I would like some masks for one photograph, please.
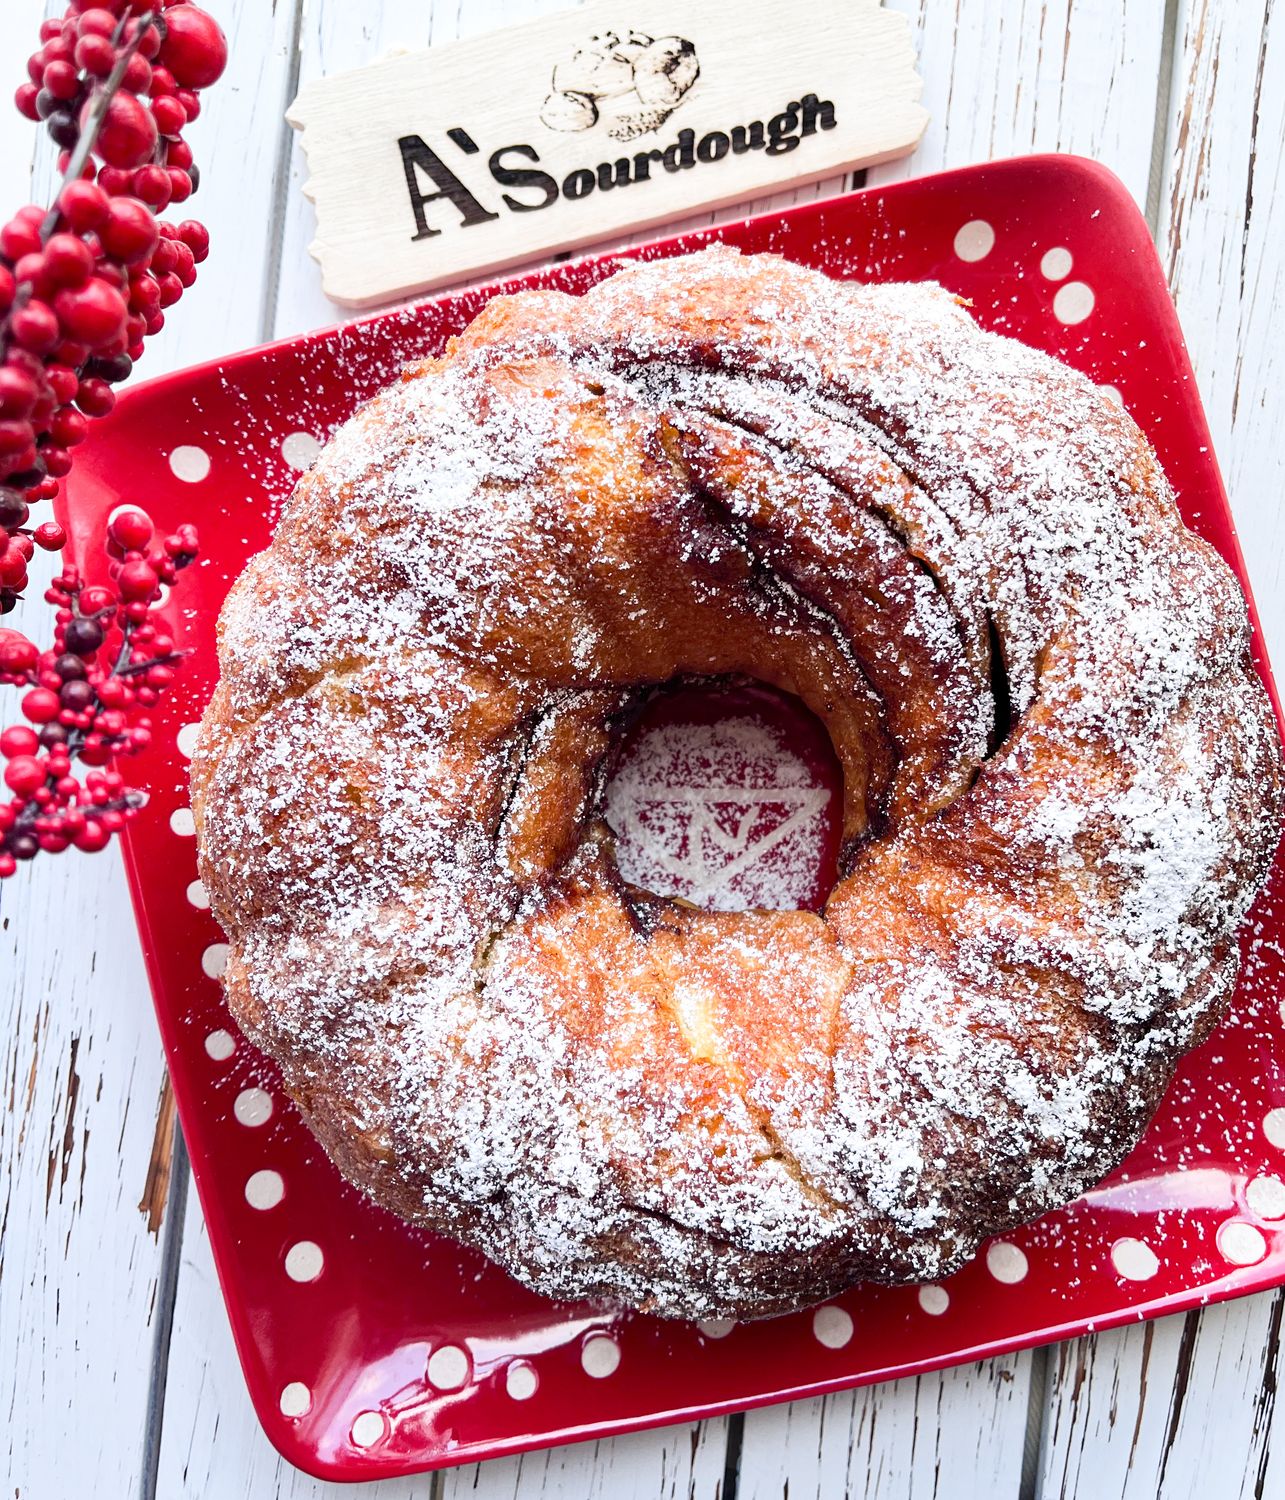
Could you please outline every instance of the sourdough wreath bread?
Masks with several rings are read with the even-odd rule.
[[[1130,417],[1085,379],[1030,349],[980,331],[957,301],[935,286],[841,284],[778,259],[719,250],[624,269],[581,298],[541,290],[494,300],[442,358],[412,367],[341,429],[290,499],[274,540],[233,588],[220,623],[221,682],[205,718],[191,776],[204,882],[232,947],[225,982],[236,1020],[280,1064],[287,1088],[344,1174],[395,1213],[466,1241],[549,1295],[610,1297],[666,1316],[765,1316],[816,1301],[857,1280],[929,1280],[960,1266],[983,1238],[1070,1199],[1108,1172],[1136,1141],[1181,1057],[1218,1020],[1238,968],[1236,929],[1265,874],[1277,839],[1282,787],[1275,721],[1249,660],[1246,606],[1229,568],[1182,523],[1156,459]],[[799,696],[827,726],[844,769],[844,872],[823,913],[707,913],[624,886],[599,811],[605,767],[639,692],[679,677],[748,674]]]

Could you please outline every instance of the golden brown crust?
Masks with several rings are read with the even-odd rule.
[[[1134,1143],[1180,1058],[1215,1022],[1236,973],[1235,932],[1274,852],[1282,795],[1276,726],[1247,657],[1245,607],[1227,567],[1181,524],[1154,456],[1127,415],[1062,365],[981,331],[937,288],[842,285],[778,260],[719,251],[626,269],[579,300],[548,292],[494,300],[440,361],[422,363],[352,419],[297,488],[272,545],[233,588],[220,627],[221,680],[191,770],[204,880],[232,947],[225,984],[234,1015],[280,1063],[288,1086],[344,1173],[403,1217],[461,1237],[552,1295],[605,1295],[672,1316],[763,1316],[818,1300],[856,1279],[925,1279],[949,1272],[987,1236],[1064,1201],[1104,1175]],[[703,913],[624,888],[598,815],[601,773],[621,715],[639,689],[685,675],[750,674],[799,695],[826,723],[845,773],[845,873],[821,918],[802,912]]]

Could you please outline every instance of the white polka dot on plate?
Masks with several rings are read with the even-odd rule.
[[[1018,1246],[1009,1242],[999,1241],[989,1246],[986,1253],[986,1265],[990,1273],[997,1281],[1007,1284],[1015,1284],[1020,1282],[1026,1277],[1029,1267],[1026,1255]]]
[[[614,1338],[606,1334],[593,1334],[587,1338],[581,1349],[581,1364],[586,1373],[592,1377],[600,1379],[608,1377],[614,1373],[620,1364],[621,1354],[620,1349]]]
[[[203,972],[210,978],[219,980],[225,972],[230,951],[229,944],[220,942],[208,945],[202,955],[201,964]]]
[[[851,1339],[854,1329],[852,1317],[843,1309],[835,1306],[823,1306],[815,1311],[813,1318],[813,1333],[818,1342],[829,1348],[836,1349],[844,1347]]]
[[[1274,1176],[1263,1175],[1252,1179],[1246,1187],[1246,1201],[1251,1211],[1259,1218],[1270,1221],[1285,1219],[1285,1182]]]
[[[170,826],[173,833],[181,837],[192,837],[195,833],[194,817],[190,808],[182,807],[175,810],[170,816]]]
[[[185,482],[196,483],[203,481],[210,473],[211,461],[204,449],[194,445],[181,445],[172,450],[169,456],[169,465],[175,477]]]
[[[210,1058],[216,1061],[225,1061],[232,1056],[235,1050],[235,1040],[231,1033],[225,1029],[217,1029],[207,1035],[204,1042],[204,1048]]]
[[[302,1382],[294,1381],[289,1383],[282,1389],[279,1399],[279,1408],[283,1416],[290,1418],[299,1417],[309,1410],[312,1400],[312,1394],[308,1386]]]
[[[729,1319],[706,1319],[698,1322],[697,1326],[701,1333],[710,1339],[720,1339],[726,1337],[736,1325],[735,1320]]]
[[[466,1350],[455,1345],[444,1345],[434,1350],[428,1361],[427,1374],[429,1382],[438,1390],[458,1390],[468,1382],[471,1368],[470,1358]]]
[[[1093,310],[1095,303],[1095,297],[1091,288],[1085,282],[1071,281],[1061,286],[1055,295],[1053,303],[1053,311],[1058,320],[1067,325],[1075,325],[1085,320]]]
[[[513,1400],[522,1401],[529,1399],[535,1394],[539,1384],[538,1374],[533,1365],[526,1361],[517,1360],[511,1363],[506,1370],[505,1383],[507,1393]]]
[[[262,1169],[253,1173],[246,1181],[244,1192],[247,1203],[253,1208],[260,1211],[270,1210],[281,1202],[284,1195],[284,1180],[280,1173],[272,1169]]]
[[[1123,407],[1124,403],[1122,394],[1117,386],[1110,384],[1102,384],[1099,388],[1109,399],[1117,405]]]
[[[262,1125],[270,1118],[273,1111],[272,1096],[262,1089],[252,1087],[241,1091],[237,1096],[233,1105],[233,1115],[239,1123],[248,1127],[256,1127]]]
[[[378,1442],[385,1436],[386,1422],[382,1413],[368,1410],[359,1414],[352,1424],[350,1436],[354,1445],[363,1448],[369,1448]]]
[[[287,1275],[293,1280],[300,1283],[312,1282],[320,1275],[324,1265],[324,1256],[322,1250],[314,1241],[302,1240],[291,1245],[286,1254],[284,1264]]]
[[[1060,281],[1069,274],[1073,263],[1071,252],[1064,247],[1054,247],[1045,252],[1040,262],[1040,269],[1043,276],[1050,281]]]
[[[186,891],[186,897],[190,905],[199,910],[207,910],[210,904],[208,893],[199,878],[189,884]]]
[[[923,1311],[931,1316],[940,1316],[946,1312],[949,1306],[950,1298],[945,1288],[937,1285],[923,1285],[918,1290],[918,1298],[919,1304]]]
[[[321,450],[322,445],[317,437],[305,431],[297,431],[288,435],[281,443],[281,452],[287,463],[296,470],[302,471],[308,469],[314,462]]]
[[[184,725],[178,732],[176,739],[177,748],[185,758],[190,759],[194,751],[200,725],[193,723]]]
[[[964,223],[956,233],[953,244],[954,252],[958,258],[967,262],[976,262],[985,258],[993,249],[996,238],[994,228],[985,220],[978,219]]]
[[[1269,1143],[1276,1147],[1285,1149],[1285,1108],[1275,1108],[1264,1117],[1263,1124],[1264,1133]]]
[[[1151,1279],[1159,1269],[1160,1261],[1150,1246],[1136,1238],[1126,1237],[1115,1241],[1110,1250],[1110,1256],[1115,1269],[1121,1277],[1134,1281],[1143,1281]]]
[[[1263,1258],[1267,1249],[1266,1241],[1260,1230],[1253,1225],[1241,1220],[1227,1220],[1219,1227],[1216,1237],[1216,1244],[1222,1257],[1233,1265],[1244,1266],[1255,1264]]]

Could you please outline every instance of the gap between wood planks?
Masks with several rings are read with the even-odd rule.
[[[140,1500],[156,1500],[171,1336],[181,1260],[190,1165],[181,1126],[175,1119],[167,1201],[164,1205],[163,1242],[156,1295],[154,1334],[140,1476]],[[1165,0],[1160,66],[1156,96],[1145,214],[1154,238],[1158,236],[1162,192],[1171,154],[1171,109],[1178,56],[1179,0]],[[273,338],[283,262],[283,230],[289,195],[293,131],[283,118],[280,123],[270,210],[270,249],[259,320],[259,337],[264,343]],[[1047,1400],[1050,1348],[1047,1344],[1032,1351],[1026,1427],[1017,1500],[1038,1500],[1049,1428]],[[737,1500],[744,1435],[745,1415],[737,1412],[728,1420],[721,1500]],[[301,61],[302,30],[307,0],[293,0],[287,99],[297,92]],[[439,1472],[430,1476],[426,1500],[441,1500],[444,1480]],[[864,187],[865,173],[857,173],[845,185],[845,191]],[[1187,1315],[1193,1333],[1198,1315]]]

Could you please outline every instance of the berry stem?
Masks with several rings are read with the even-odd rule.
[[[56,231],[60,216],[58,202],[63,188],[79,178],[92,153],[112,98],[120,88],[129,63],[138,51],[146,32],[157,25],[156,13],[150,11],[139,18],[132,38],[119,52],[111,72],[104,82],[95,89],[80,135],[59,185],[59,190],[40,227],[41,241],[46,244]],[[129,16],[127,11],[119,19],[112,37],[113,45],[119,45]],[[4,352],[0,345],[0,358]]]

